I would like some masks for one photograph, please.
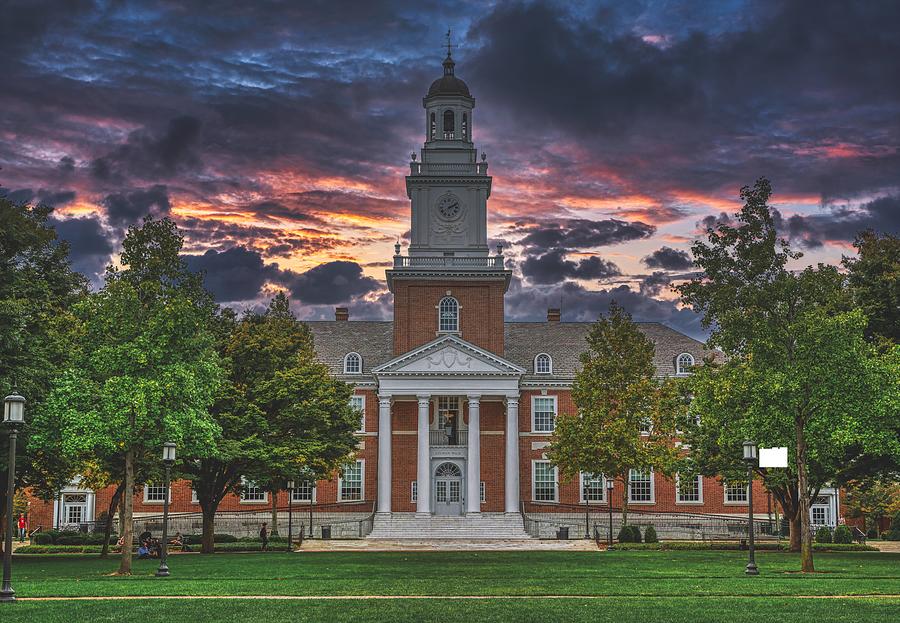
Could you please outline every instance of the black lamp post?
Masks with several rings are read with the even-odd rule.
[[[160,564],[156,574],[157,577],[168,577],[170,573],[167,563],[167,531],[170,490],[170,470],[175,461],[175,456],[176,444],[168,442],[163,445],[163,460],[165,472],[165,492],[163,512],[163,524],[162,539],[160,553]]]
[[[610,478],[606,478],[607,502],[609,513],[609,523],[608,544],[610,547],[613,543],[613,534],[612,536],[613,526],[612,498],[614,487],[614,479]]]
[[[588,539],[590,538],[589,518],[589,488],[586,480],[583,484],[583,495],[585,502],[585,538]]]
[[[295,486],[295,480],[292,480],[287,481],[288,497],[288,517],[289,521],[288,526],[288,537],[287,541],[288,547],[288,552],[292,551],[292,505]]]
[[[2,589],[0,589],[0,602],[12,602],[16,600],[14,590],[11,585],[12,536],[13,530],[13,512],[15,481],[15,462],[16,444],[18,428],[24,424],[24,411],[25,399],[14,389],[12,394],[4,399],[3,423],[9,430],[9,454],[7,496],[7,526],[4,547],[3,572]]]
[[[759,573],[755,560],[754,526],[753,525],[753,490],[752,486],[753,472],[753,467],[757,459],[757,447],[755,443],[748,440],[743,443],[743,458],[747,465],[748,481],[748,507],[749,561],[745,571],[747,575],[758,575]]]

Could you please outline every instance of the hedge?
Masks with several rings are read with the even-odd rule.
[[[16,549],[16,554],[51,554],[74,553],[101,553],[101,545],[24,545]],[[215,551],[220,552],[248,552],[261,551],[261,542],[257,541],[240,541],[216,544]],[[283,541],[281,544],[270,544],[269,549],[273,551],[284,551],[288,548]],[[180,548],[170,546],[169,552],[179,552]],[[199,552],[199,547],[192,547],[192,551]],[[112,547],[109,552],[114,552]]]
[[[618,550],[665,550],[669,551],[684,550],[702,550],[733,551],[742,550],[739,542],[715,542],[671,541],[658,543],[623,543],[615,544],[609,549]],[[813,543],[814,551],[879,551],[875,547],[857,544]],[[788,551],[790,545],[786,543],[763,542],[755,544],[755,549],[761,551]]]
[[[220,533],[216,533],[213,535],[214,539],[214,543],[233,543],[238,541],[238,538],[230,534]],[[202,542],[202,535],[195,534],[193,535],[185,535],[184,538],[185,543],[189,545],[200,545]]]
[[[659,541],[655,528],[651,525],[646,528],[645,532],[644,539],[646,543],[658,543]]]
[[[818,529],[815,536],[815,543],[832,543],[833,541],[831,529],[827,527],[823,526]]]
[[[31,539],[33,544],[44,545],[102,545],[104,538],[103,533],[85,533],[81,532],[49,530],[45,532],[39,532],[33,535]],[[111,534],[109,544],[116,544],[118,538],[116,534]]]
[[[849,528],[845,525],[840,525],[835,528],[833,536],[833,542],[836,544],[848,544],[853,543],[853,537],[851,532]]]

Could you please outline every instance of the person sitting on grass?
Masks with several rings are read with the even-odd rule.
[[[139,559],[146,559],[150,558],[150,550],[146,542],[141,542],[139,546],[137,551]]]
[[[261,551],[268,551],[268,538],[267,523],[264,522],[260,530],[259,535],[261,543]]]

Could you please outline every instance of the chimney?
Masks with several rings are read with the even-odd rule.
[[[547,313],[547,322],[560,322],[561,314],[561,308],[548,308]]]
[[[335,321],[349,321],[349,311],[347,307],[335,307]]]

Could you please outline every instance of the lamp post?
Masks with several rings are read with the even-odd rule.
[[[288,552],[292,551],[292,507],[293,495],[295,487],[295,480],[287,480],[288,498],[288,517],[289,521],[288,526],[288,537],[287,541],[288,547]]]
[[[170,470],[175,461],[175,456],[176,444],[168,442],[163,445],[163,460],[165,472],[165,492],[163,512],[163,524],[162,539],[160,553],[160,564],[156,574],[157,577],[168,577],[170,573],[167,563],[167,530],[170,490]]]
[[[7,526],[4,547],[3,572],[2,589],[0,589],[0,602],[12,602],[16,600],[14,590],[11,585],[12,536],[13,528],[13,512],[15,481],[15,460],[17,433],[18,429],[24,422],[24,411],[25,399],[14,389],[12,394],[4,399],[3,423],[9,430],[9,454],[7,496]]]
[[[608,544],[610,547],[613,543],[613,535],[612,537],[613,525],[612,500],[612,496],[614,488],[614,480],[610,478],[606,478],[607,502],[609,513],[609,521]]]
[[[583,488],[583,495],[585,503],[585,538],[588,539],[590,538],[589,518],[589,491],[587,482],[585,482]]]
[[[754,526],[753,525],[753,490],[752,486],[753,474],[753,467],[757,459],[757,447],[755,443],[748,440],[743,443],[743,458],[747,465],[748,483],[748,513],[749,553],[749,560],[745,571],[747,575],[758,575],[759,573],[755,560]]]

